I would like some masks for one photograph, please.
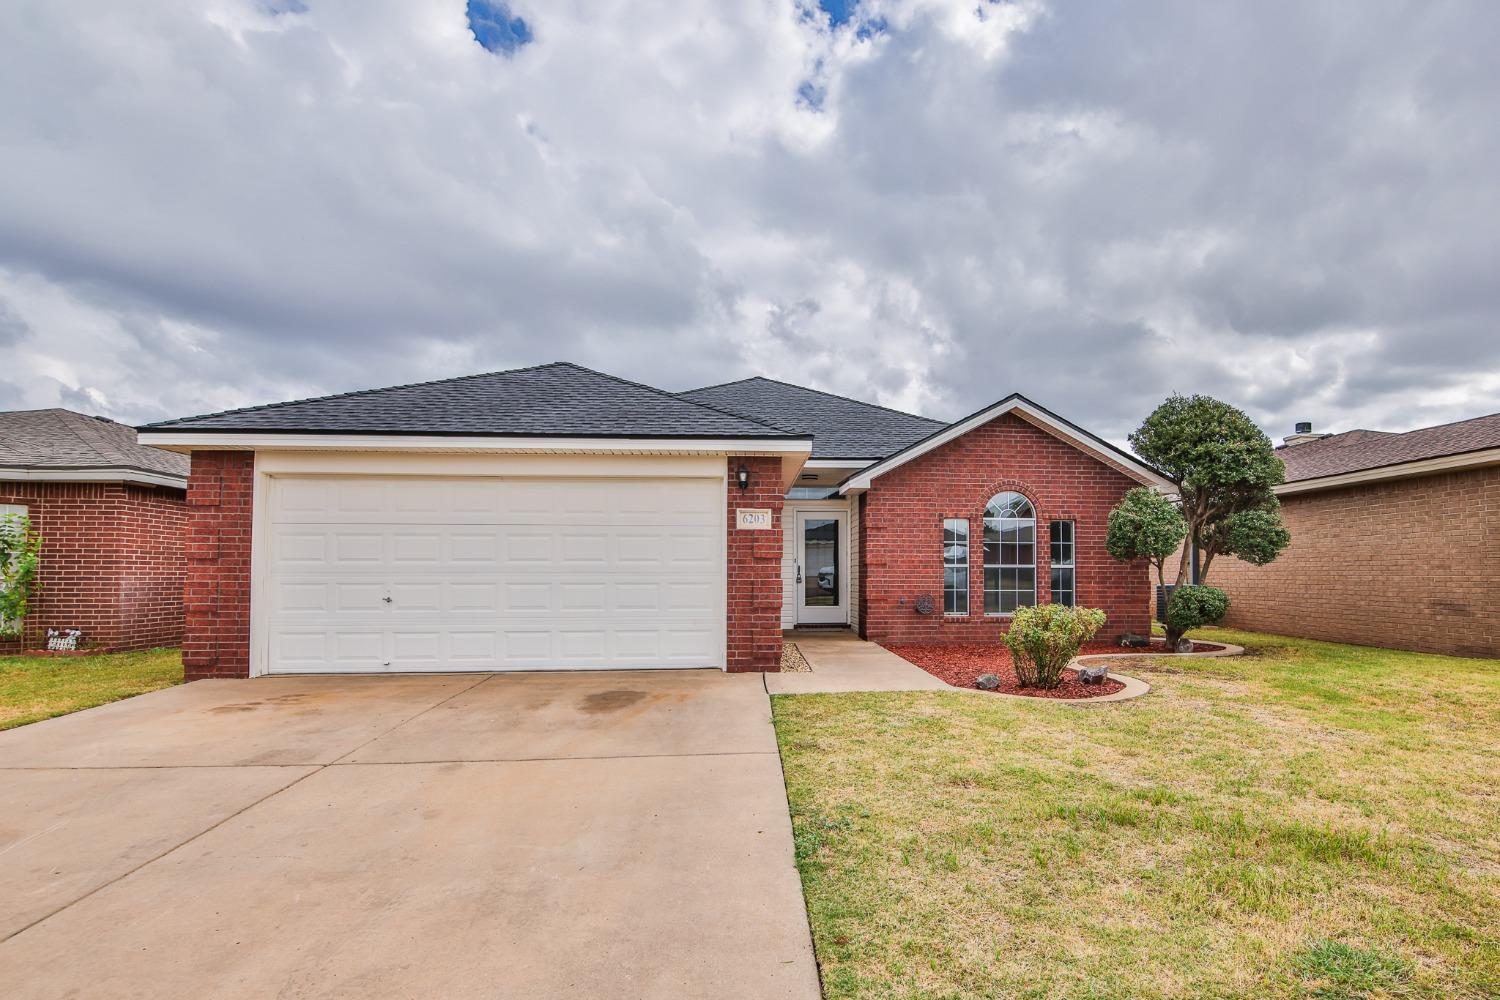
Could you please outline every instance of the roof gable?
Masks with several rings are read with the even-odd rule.
[[[46,478],[45,472],[85,472],[96,470],[136,471],[185,482],[189,471],[189,461],[186,457],[138,444],[135,428],[106,419],[59,408],[0,412],[0,468],[29,471],[33,478]]]
[[[757,438],[800,437],[767,423],[732,414],[660,390],[564,362],[540,366],[279,403],[153,423],[141,429],[154,432],[203,431],[235,432],[582,437]]]
[[[1167,492],[1174,487],[1152,467],[1088,431],[1019,394],[1015,393],[967,417],[953,423],[850,477],[841,488],[841,493],[859,492],[869,488],[873,480],[960,437],[965,434],[1006,414],[1013,414],[1145,485]]]
[[[739,381],[685,391],[678,397],[702,403],[723,411],[778,426],[788,431],[813,434],[813,459],[852,459],[867,461],[883,458],[912,444],[947,426],[944,422],[821,391],[758,376]]]

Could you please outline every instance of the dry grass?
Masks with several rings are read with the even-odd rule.
[[[183,682],[183,672],[179,650],[159,649],[151,651],[74,657],[0,656],[0,731],[122,699]]]
[[[1148,698],[1113,705],[1079,706],[939,693],[783,696],[774,700],[803,881],[828,997],[832,998],[1489,997],[1500,995],[1500,661],[1476,661],[1207,630],[1201,636],[1247,645],[1256,655],[1229,660],[1140,661],[1130,667],[1155,687]]]

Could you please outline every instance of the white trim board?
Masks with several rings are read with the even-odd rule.
[[[812,448],[811,439],[641,438],[449,435],[410,435],[291,433],[180,432],[143,430],[138,433],[138,443],[172,451],[215,450],[379,451],[476,452],[524,454],[528,453],[651,454],[810,455]]]
[[[1078,449],[1106,463],[1123,470],[1138,480],[1164,492],[1175,491],[1175,487],[1158,473],[1145,464],[1094,439],[1091,435],[1017,394],[1012,395],[851,476],[840,489],[841,494],[859,493],[869,489],[874,479],[934,450],[1007,413],[1015,413]]]
[[[122,483],[187,489],[187,478],[168,474],[148,472],[124,467],[101,467],[84,469],[18,468],[0,468],[0,481],[45,482],[75,482]]]

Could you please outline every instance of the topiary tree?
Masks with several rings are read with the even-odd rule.
[[[1284,480],[1284,467],[1268,438],[1241,409],[1204,395],[1173,395],[1154,410],[1128,439],[1136,453],[1172,483],[1177,494],[1172,500],[1187,530],[1168,607],[1166,627],[1168,645],[1175,645],[1189,627],[1176,626],[1200,616],[1186,609],[1174,616],[1171,606],[1194,578],[1193,559],[1201,558],[1195,583],[1206,584],[1208,571],[1216,555],[1231,554],[1260,566],[1273,561],[1290,542],[1273,489]],[[1216,590],[1227,610],[1228,596]],[[1159,565],[1158,582],[1165,582]],[[1223,619],[1222,608],[1213,620]],[[1212,610],[1203,604],[1198,611]]]
[[[29,519],[26,515],[9,514],[0,517],[0,635],[13,636],[21,632],[40,559],[41,538],[33,529]]]
[[[1136,453],[1172,483],[1177,492],[1177,505],[1186,523],[1188,542],[1196,543],[1202,559],[1197,582],[1206,582],[1206,569],[1217,553],[1230,552],[1249,554],[1262,565],[1273,560],[1290,540],[1279,518],[1279,504],[1271,490],[1284,481],[1284,467],[1267,436],[1241,410],[1211,397],[1173,395],[1155,410],[1128,439]],[[1176,580],[1178,588],[1189,583],[1193,546],[1183,547]]]
[[[1139,487],[1130,490],[1108,516],[1106,546],[1111,556],[1123,562],[1145,557],[1156,570],[1158,583],[1164,586],[1164,566],[1166,559],[1176,552],[1186,536],[1187,524],[1174,502],[1155,490]]]
[[[1062,673],[1067,663],[1078,654],[1081,645],[1096,634],[1106,620],[1105,614],[1100,610],[1052,604],[1017,607],[1004,638],[1012,653],[1013,663],[1020,687],[1056,688],[1061,682]]]

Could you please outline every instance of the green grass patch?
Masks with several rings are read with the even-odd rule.
[[[1201,637],[1244,644],[1254,655],[1228,660],[1165,659],[1131,664],[1154,688],[1144,700],[1082,707],[952,692],[783,696],[773,699],[803,882],[827,997],[961,1000],[984,998],[1492,998],[1500,996],[1500,797],[1495,794],[1496,760],[1500,760],[1500,661],[1471,660],[1204,629]]]
[[[74,657],[0,656],[0,731],[95,706],[181,683],[184,674],[178,649],[158,649],[149,651]]]

